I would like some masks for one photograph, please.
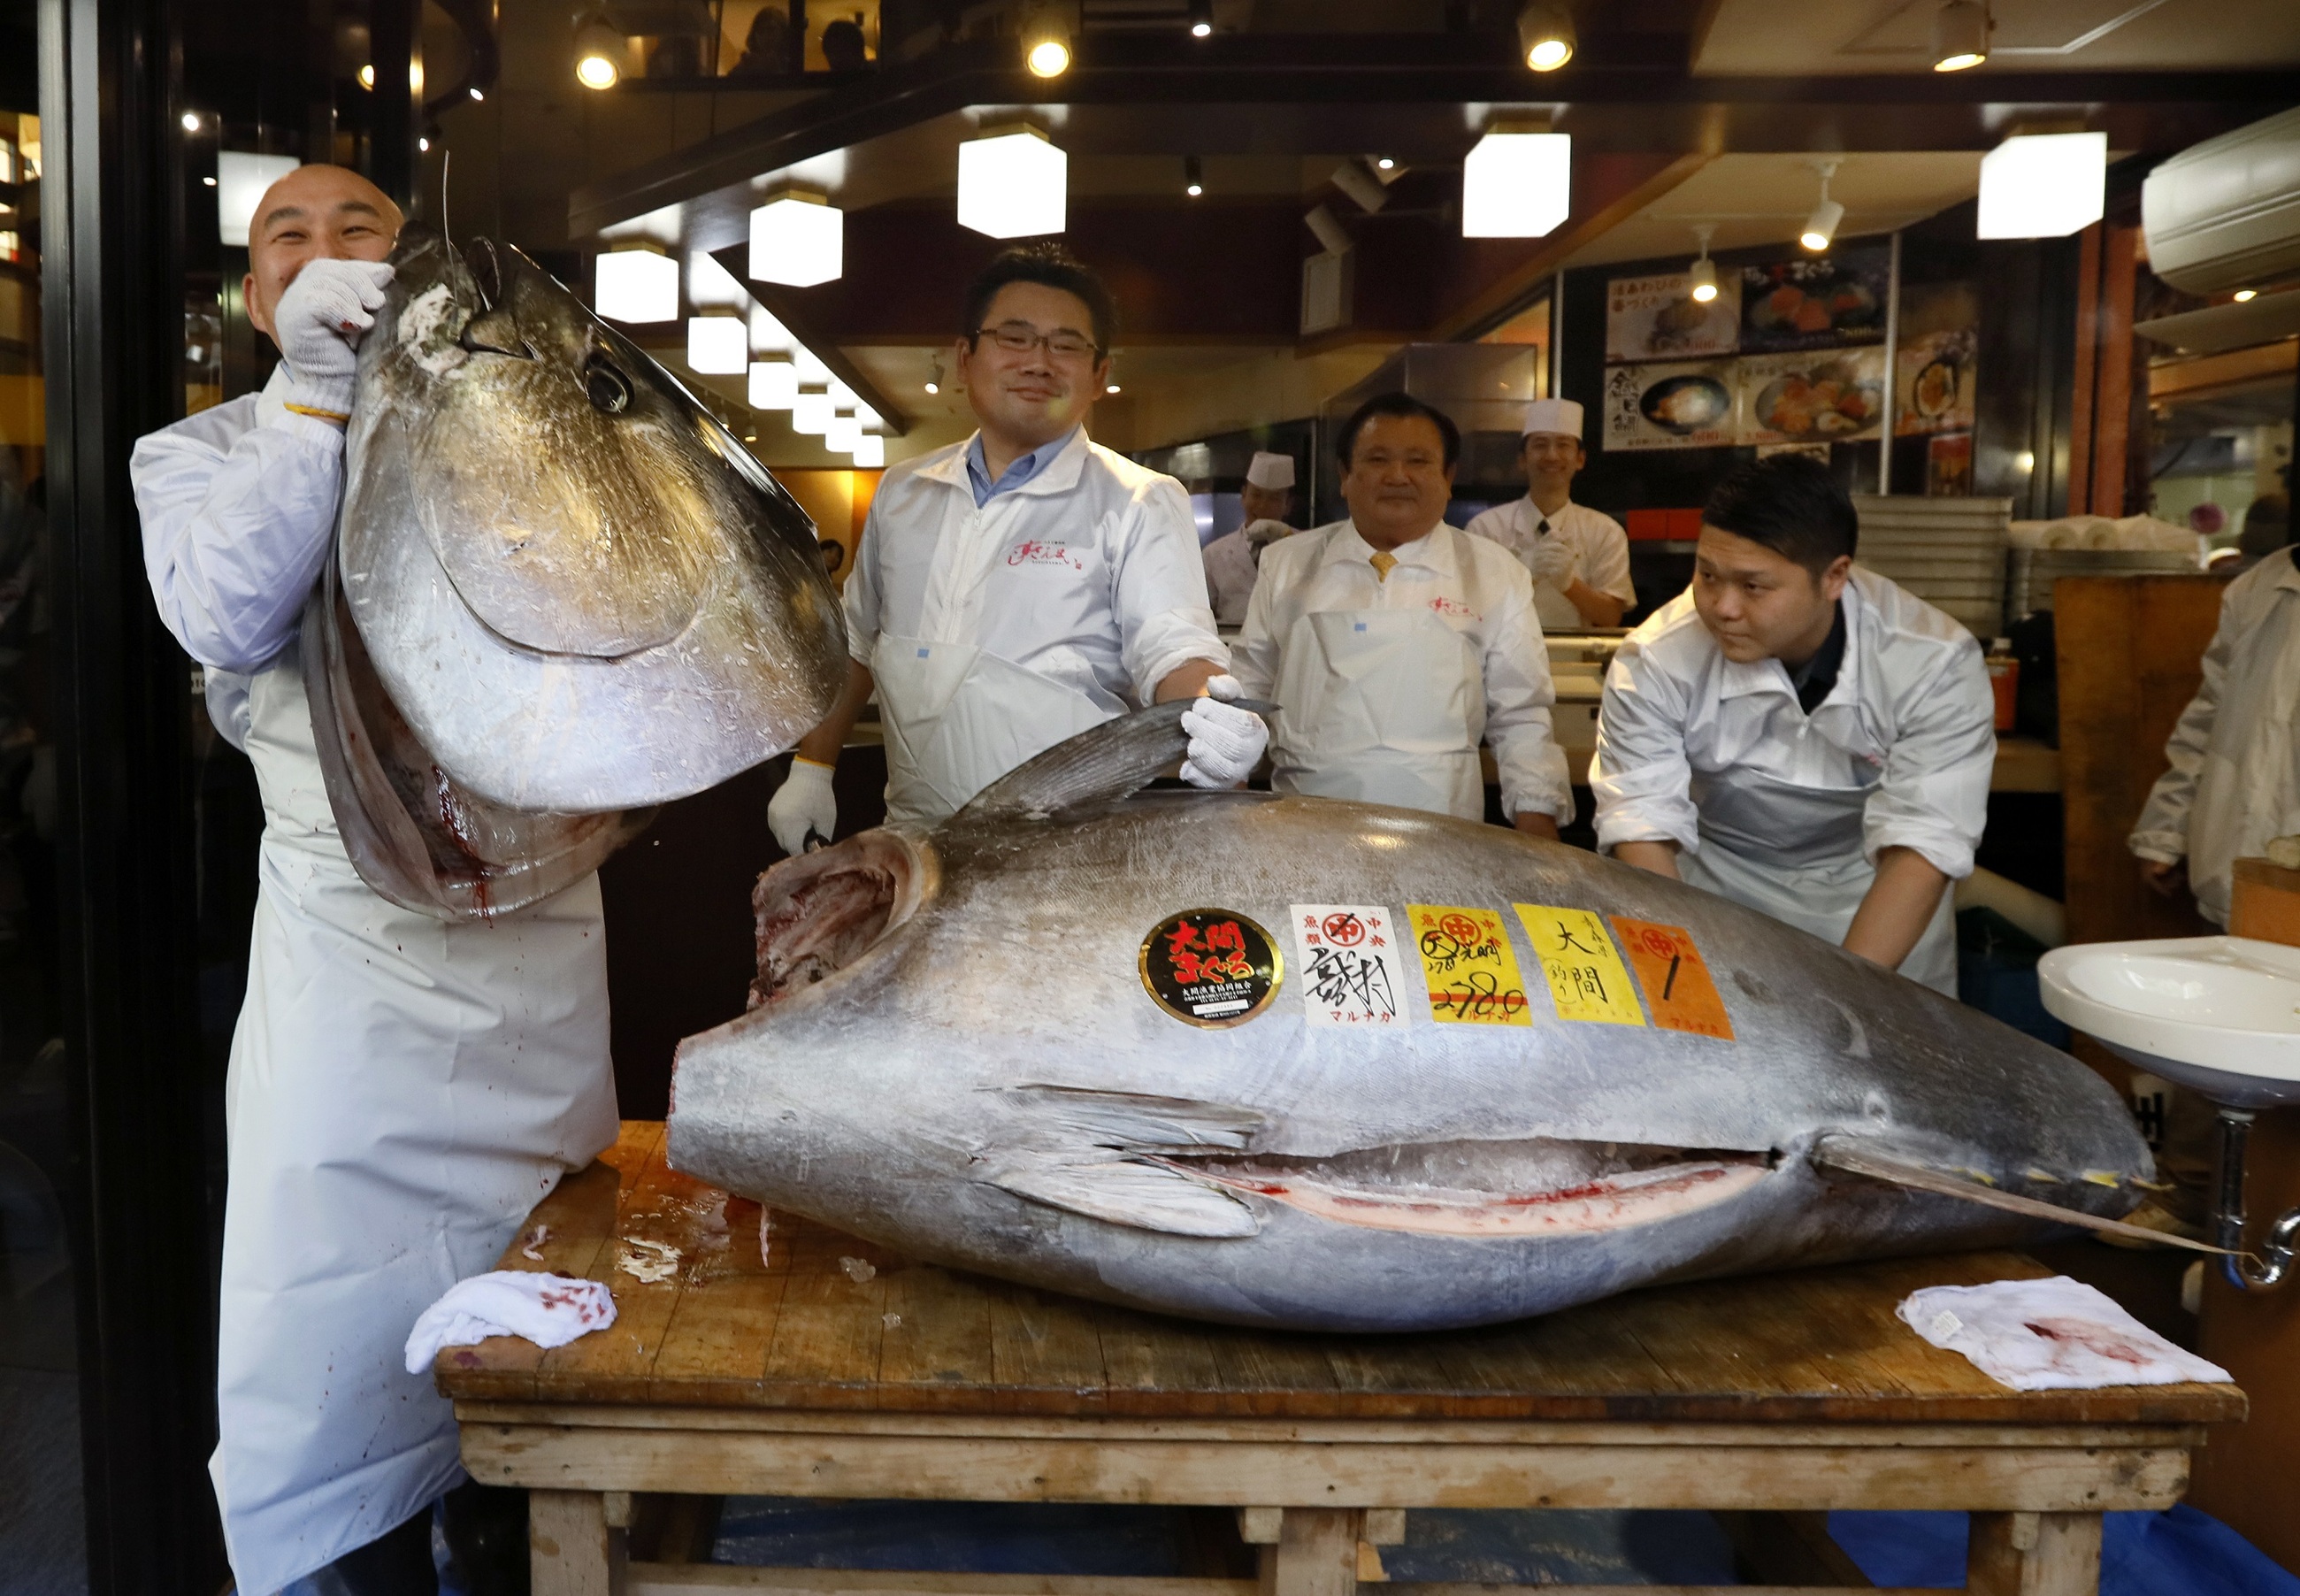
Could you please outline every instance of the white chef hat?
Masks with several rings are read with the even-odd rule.
[[[1262,451],[1254,455],[1246,474],[1246,480],[1254,487],[1271,491],[1287,490],[1295,487],[1295,463],[1292,455]]]
[[[1527,406],[1522,431],[1526,434],[1543,433],[1564,434],[1579,439],[1583,437],[1584,408],[1580,403],[1559,398],[1545,398],[1533,401]]]

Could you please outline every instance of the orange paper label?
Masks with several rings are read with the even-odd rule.
[[[1655,1024],[1663,1028],[1733,1040],[1734,1033],[1720,992],[1689,932],[1682,927],[1618,916],[1612,917],[1623,950],[1640,983]]]

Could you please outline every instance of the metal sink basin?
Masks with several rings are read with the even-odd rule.
[[[2048,952],[2038,965],[2042,999],[2049,1012],[2140,1066],[2228,1107],[2253,1109],[2300,1103],[2300,948],[2251,939],[2219,937],[2071,945]]]

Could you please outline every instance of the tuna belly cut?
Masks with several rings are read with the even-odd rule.
[[[1152,1157],[1150,1161],[1228,1191],[1260,1198],[1332,1223],[1371,1229],[1468,1239],[1519,1239],[1611,1232],[1679,1217],[1720,1204],[1753,1189],[1771,1173],[1771,1158],[1764,1153],[1542,1141],[1504,1143],[1450,1143],[1366,1149],[1326,1159]]]

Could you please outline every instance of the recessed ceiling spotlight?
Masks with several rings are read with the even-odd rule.
[[[1184,157],[1185,193],[1191,197],[1200,196],[1204,191],[1202,163],[1199,155],[1190,155]]]
[[[1939,73],[1962,71],[1982,64],[1988,58],[1992,21],[1985,0],[1946,0],[1935,13],[1933,23],[1933,70]]]
[[[1071,50],[1068,29],[1062,18],[1052,10],[1042,10],[1027,24],[1022,37],[1026,64],[1033,74],[1044,79],[1055,78],[1067,71],[1071,63]]]
[[[1188,8],[1188,32],[1192,38],[1201,39],[1210,37],[1213,29],[1212,0],[1191,0]]]
[[[469,98],[474,102],[484,102],[486,96],[483,91],[479,88],[475,86],[468,88]]]
[[[2250,288],[2238,289],[2232,296],[2233,302],[2240,304],[2249,302],[2257,297],[2257,290]]]
[[[181,114],[180,124],[186,132],[192,133],[198,131],[200,125],[200,120],[196,113],[188,111]]]
[[[359,83],[362,88],[372,91],[375,81],[375,72],[372,63],[366,63],[360,67],[356,75]]]
[[[1807,219],[1799,236],[1799,244],[1809,251],[1819,254],[1829,249],[1845,214],[1844,205],[1829,197],[1828,184],[1840,163],[1836,158],[1813,163],[1821,177],[1821,199]]]
[[[930,359],[929,375],[923,386],[924,392],[930,396],[939,395],[944,376],[942,362],[938,355]]]
[[[1532,71],[1546,72],[1557,70],[1571,62],[1578,43],[1571,13],[1562,0],[1531,0],[1519,13],[1517,23],[1521,55]]]
[[[1387,172],[1396,170],[1396,163],[1394,158],[1384,156],[1375,158],[1375,168],[1380,171]]]

